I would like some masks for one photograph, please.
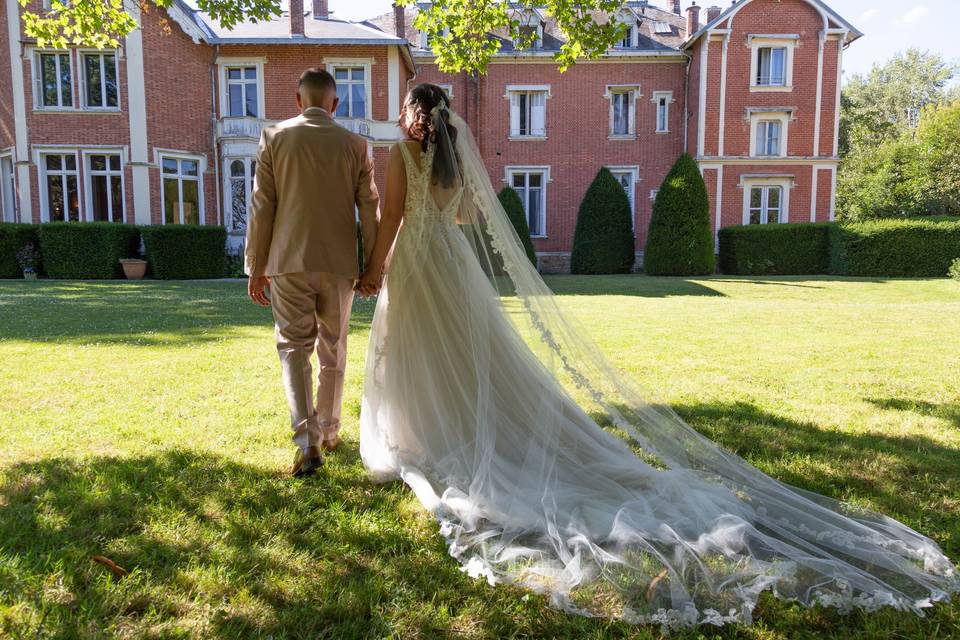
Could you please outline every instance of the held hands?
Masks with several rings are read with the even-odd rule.
[[[267,296],[266,289],[270,282],[269,276],[257,276],[248,278],[248,294],[251,300],[255,303],[262,306],[269,306],[270,302]]]
[[[361,276],[354,289],[363,297],[372,297],[376,295],[382,287],[383,283],[384,275],[381,270],[367,269]]]

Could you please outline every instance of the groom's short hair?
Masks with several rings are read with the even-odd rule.
[[[314,106],[318,105],[326,99],[329,92],[336,93],[336,82],[332,74],[324,69],[318,68],[308,68],[300,76],[298,84],[298,89],[302,100]]]

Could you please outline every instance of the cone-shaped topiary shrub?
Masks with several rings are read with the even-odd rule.
[[[530,233],[528,224],[522,201],[516,191],[512,188],[508,186],[498,193],[498,198],[521,241],[528,257],[533,265],[537,267],[537,260],[533,245],[530,237]]]
[[[613,274],[630,272],[635,262],[635,244],[629,200],[622,186],[608,169],[602,168],[588,189],[579,209],[571,257],[571,272],[575,274]]]
[[[644,271],[651,275],[687,276],[712,274],[715,270],[714,239],[709,214],[709,198],[696,161],[686,152],[677,161],[663,182],[654,203],[644,255]]]

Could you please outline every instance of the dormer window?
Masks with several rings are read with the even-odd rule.
[[[535,9],[524,12],[520,17],[519,33],[520,37],[514,44],[515,47],[521,49],[541,49],[543,46],[544,24],[542,15]]]
[[[636,37],[636,27],[631,24],[627,24],[623,39],[618,43],[618,48],[626,49],[635,47]]]

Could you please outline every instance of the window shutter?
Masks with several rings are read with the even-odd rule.
[[[532,116],[532,135],[537,136],[545,136],[545,119],[546,97],[544,92],[537,92],[532,95],[532,106],[531,110]]]
[[[519,99],[518,93],[514,92],[510,94],[510,136],[519,136],[520,132],[520,122]]]

